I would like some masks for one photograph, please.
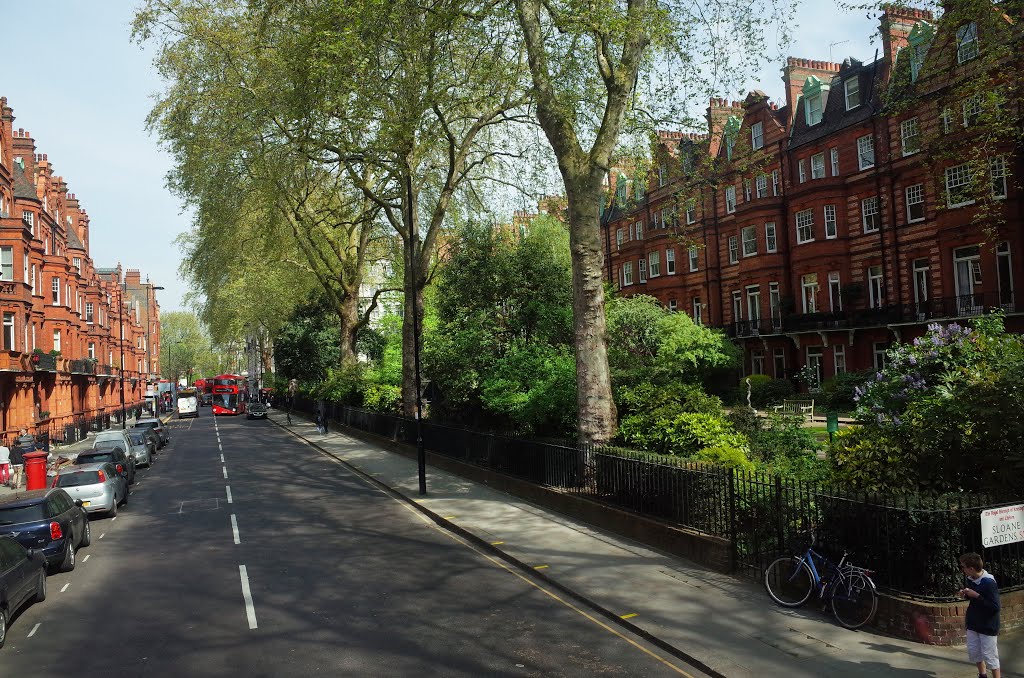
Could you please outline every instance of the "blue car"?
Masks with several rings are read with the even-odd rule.
[[[42,551],[50,570],[69,571],[74,569],[76,561],[76,550],[80,547],[88,546],[91,540],[91,529],[88,516],[80,501],[73,500],[64,489],[57,488],[18,492],[0,499],[0,537],[6,536],[14,539],[27,549]]]
[[[41,551],[27,550],[16,541],[8,537],[0,537],[0,649],[4,644],[11,617],[27,602],[42,602],[46,596],[46,561]]]

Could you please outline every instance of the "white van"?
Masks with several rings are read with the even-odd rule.
[[[198,417],[198,392],[194,389],[180,389],[177,395],[177,415],[179,419],[186,417]]]

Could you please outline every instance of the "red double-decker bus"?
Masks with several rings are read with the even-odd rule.
[[[214,415],[231,415],[244,414],[246,410],[246,400],[248,392],[247,380],[243,377],[238,375],[225,374],[214,377],[207,382],[212,382],[212,411]]]

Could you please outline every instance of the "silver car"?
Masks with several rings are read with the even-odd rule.
[[[63,489],[75,500],[81,500],[83,508],[89,513],[102,512],[112,517],[117,514],[118,507],[126,504],[128,499],[128,486],[125,477],[117,471],[113,463],[106,462],[102,463],[77,465],[60,470],[54,479],[53,486]]]
[[[152,451],[151,447],[153,444],[151,438],[142,430],[129,429],[128,436],[132,446],[131,453],[134,456],[137,466],[144,466],[148,468],[151,466],[152,458]]]

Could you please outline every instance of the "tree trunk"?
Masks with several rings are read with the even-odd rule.
[[[340,351],[339,363],[343,368],[352,367],[358,363],[358,357],[356,345],[360,318],[359,311],[359,300],[358,295],[346,294],[341,300],[337,310],[339,317]]]
[[[420,331],[418,339],[422,342],[423,292],[423,277],[418,256],[413,257],[414,264],[410,264],[409,246],[405,246],[404,251],[405,268],[404,283],[404,312],[402,328],[402,387],[401,391],[403,414],[408,417],[416,417],[416,336],[414,319]],[[414,242],[414,247],[418,251],[418,243]]]
[[[604,252],[601,244],[600,229],[601,178],[596,170],[584,178],[570,177],[571,171],[563,168],[563,177],[567,194],[571,250],[575,348],[576,348],[578,432],[579,442],[586,444],[603,444],[615,436],[617,423],[617,410],[613,399],[607,355],[604,289]]]

